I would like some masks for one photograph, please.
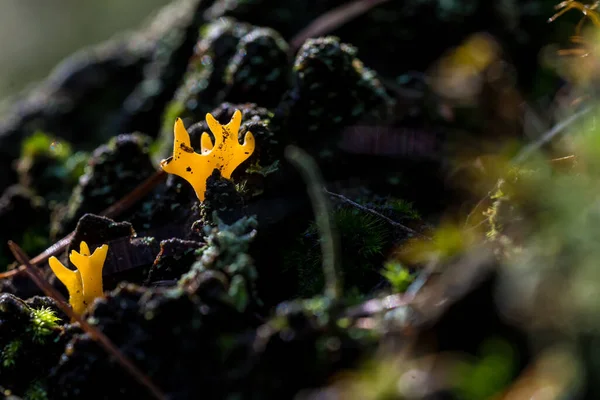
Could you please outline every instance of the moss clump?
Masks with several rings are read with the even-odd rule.
[[[41,131],[37,131],[31,136],[23,141],[21,155],[27,157],[34,157],[42,155],[46,155],[58,160],[63,161],[67,159],[71,154],[71,147],[69,143],[55,139],[48,134]]]
[[[382,108],[387,110],[394,102],[384,89],[375,72],[365,67],[357,57],[358,51],[355,47],[341,42],[337,37],[325,37],[307,40],[300,49],[293,65],[293,84],[279,106],[279,115],[282,119],[282,131],[304,145],[309,145],[318,137],[320,148],[324,139],[337,140],[337,134],[344,127],[352,124],[361,118]]]
[[[15,339],[7,344],[2,350],[1,354],[2,364],[3,368],[9,368],[15,366],[16,360],[18,353],[21,348],[22,344],[21,340]]]
[[[57,363],[65,347],[65,340],[69,335],[65,333],[59,325],[60,320],[54,300],[47,297],[35,296],[26,301],[7,293],[2,293],[0,297],[0,319],[2,326],[0,330],[0,375],[3,386],[26,399],[42,399],[45,392],[42,383],[49,373],[51,368]],[[59,316],[65,318],[65,314]]]
[[[288,46],[284,39],[274,30],[267,28],[255,28],[242,38],[238,44],[236,53],[232,58],[225,71],[225,82],[228,87],[227,101],[240,103],[247,102],[258,102],[265,107],[274,107],[280,99],[288,85],[289,70],[288,65]]]
[[[66,173],[66,182],[72,186],[76,185],[80,177],[84,174],[86,166],[90,156],[89,153],[83,152],[76,152],[65,161],[64,166]]]
[[[179,279],[184,273],[188,272],[191,266],[202,252],[203,243],[199,242],[174,238],[160,242],[160,251],[149,272],[147,281],[148,283],[162,280]]]
[[[24,400],[48,400],[48,394],[46,390],[45,385],[39,380],[34,380],[28,388],[23,397]]]
[[[236,52],[238,43],[242,37],[248,33],[251,25],[240,23],[232,19],[224,18],[207,25],[201,32],[202,36],[195,48],[195,53],[190,62],[183,78],[183,82],[177,90],[171,102],[167,105],[160,140],[167,143],[171,143],[173,124],[168,122],[180,116],[187,127],[193,122],[204,120],[204,114],[216,106],[220,101],[224,100],[222,91],[225,86],[225,74],[229,61]]]
[[[189,272],[183,275],[179,281],[180,285],[190,292],[198,290],[206,276],[205,272],[210,270],[229,282],[227,289],[228,299],[235,308],[241,312],[261,304],[256,288],[256,282],[258,275],[254,262],[248,253],[249,247],[256,235],[257,220],[253,217],[243,217],[229,225],[218,218],[216,213],[213,213],[213,225],[204,225],[203,230],[205,235],[206,247],[202,249],[202,256],[192,266]]]
[[[341,249],[340,253],[344,285],[346,290],[356,288],[363,293],[371,289],[381,278],[378,272],[379,266],[383,261],[384,253],[389,243],[390,232],[386,223],[376,216],[366,213],[354,208],[340,207],[333,212],[332,218],[340,239]],[[297,275],[298,293],[301,297],[313,296],[323,291],[324,280],[321,268],[321,261],[322,257],[319,244],[320,239],[316,225],[312,222],[308,228],[297,241],[286,257],[284,268],[293,272]]]
[[[98,147],[93,153],[85,169],[85,173],[73,191],[67,205],[57,210],[52,217],[51,237],[56,238],[62,236],[75,227],[80,217],[87,213],[100,213],[130,192],[138,185],[155,172],[155,168],[150,160],[148,147],[151,139],[144,134],[134,133],[132,134],[123,134],[113,138],[105,145]]]
[[[29,188],[48,202],[54,204],[66,201],[72,189],[76,184],[78,179],[83,173],[82,163],[87,162],[87,155],[83,153],[72,153],[71,145],[64,140],[60,140],[45,132],[37,131],[36,133],[24,140],[21,149],[21,155],[17,164],[17,169],[20,183],[24,186]]]
[[[227,224],[231,224],[240,219],[243,215],[242,211],[243,207],[243,200],[234,183],[228,179],[222,178],[219,171],[215,169],[210,177],[208,177],[206,185],[206,197],[200,206],[200,213],[205,225],[209,225],[213,224],[213,214],[217,214],[220,220]]]
[[[459,363],[456,369],[456,386],[455,393],[465,400],[472,400],[488,398],[492,398],[499,393],[509,385],[514,374],[516,358],[515,351],[509,343],[502,339],[496,338],[492,338],[483,343],[480,350],[480,357],[472,362],[463,361]]]
[[[385,264],[382,272],[382,276],[388,281],[391,286],[392,290],[396,293],[401,293],[405,292],[408,287],[414,279],[409,270],[401,264],[397,262],[392,261]]]
[[[273,30],[266,28],[259,28],[227,18],[223,18],[205,26],[201,33],[201,39],[196,45],[195,55],[191,59],[181,84],[170,102],[165,109],[160,136],[153,147],[153,157],[165,157],[172,146],[174,122],[178,117],[182,118],[186,127],[203,121],[206,113],[210,112],[218,120],[223,123],[229,122],[221,119],[219,113],[215,108],[229,102],[237,104],[244,116],[244,123],[249,119],[242,104],[249,103],[259,104],[263,107],[275,107],[288,87],[290,66],[287,56],[287,43]],[[193,134],[190,130],[191,140],[194,144]],[[259,136],[256,141],[261,141]]]
[[[524,233],[526,221],[522,213],[529,207],[527,197],[532,194],[527,187],[529,186],[536,187],[535,183],[536,175],[534,171],[522,169],[512,169],[505,179],[501,179],[497,184],[494,190],[490,195],[491,204],[483,214],[487,226],[487,230],[486,234],[487,240],[495,245],[495,251],[498,256],[508,257],[518,251],[519,243],[523,237],[528,236]],[[522,233],[516,236],[514,227],[517,225]]]
[[[402,199],[396,199],[390,202],[390,206],[393,212],[403,215],[407,219],[413,220],[417,220],[421,218],[420,214],[414,207],[413,203]]]
[[[33,340],[39,343],[43,343],[46,338],[58,329],[58,322],[60,319],[52,309],[48,307],[44,307],[37,309],[32,309],[31,314],[31,331],[33,335]]]

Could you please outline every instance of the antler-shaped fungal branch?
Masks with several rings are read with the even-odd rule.
[[[49,259],[49,264],[52,270],[57,277],[66,287],[69,293],[69,302],[76,313],[81,314],[86,310],[87,306],[93,302],[95,298],[103,296],[102,281],[102,272],[106,258],[108,249],[108,245],[104,245],[98,248],[91,255],[88,245],[83,240],[80,244],[80,253],[73,250],[69,256],[70,261],[78,268],[74,271],[66,267],[54,256]]]
[[[548,22],[553,22],[560,16],[564,14],[568,11],[574,9],[578,10],[584,14],[584,18],[578,23],[577,28],[577,32],[578,36],[582,24],[585,18],[589,18],[596,27],[600,27],[600,16],[596,10],[600,6],[600,2],[596,1],[590,4],[584,4],[578,1],[572,0],[565,0],[555,6],[555,9],[560,10],[555,14],[549,18]]]
[[[203,201],[205,197],[206,181],[215,168],[220,170],[222,176],[229,180],[233,171],[253,153],[255,146],[255,139],[251,132],[247,132],[244,138],[244,143],[240,144],[238,140],[238,133],[241,123],[242,115],[240,111],[236,110],[230,122],[226,125],[221,125],[210,113],[206,115],[206,121],[215,138],[215,143],[213,144],[208,133],[203,132],[200,142],[200,153],[196,153],[191,146],[189,134],[180,118],[176,120],[174,128],[174,137],[173,156],[161,161],[161,167],[165,172],[182,177],[192,185],[199,200]]]

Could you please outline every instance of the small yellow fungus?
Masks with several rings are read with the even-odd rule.
[[[108,249],[108,244],[97,248],[92,255],[86,242],[82,241],[80,244],[80,253],[73,250],[69,256],[70,261],[76,266],[77,270],[73,271],[64,266],[56,257],[49,258],[49,264],[52,270],[57,277],[66,287],[69,293],[69,302],[76,313],[82,314],[94,299],[103,295],[102,282],[102,272],[106,258]]]
[[[189,134],[180,118],[176,120],[174,128],[174,137],[173,156],[161,161],[161,167],[165,172],[182,177],[192,185],[199,200],[203,201],[205,197],[206,181],[215,168],[220,170],[222,178],[230,179],[233,171],[253,153],[255,146],[255,139],[251,132],[247,132],[244,138],[244,143],[240,144],[238,140],[238,133],[241,123],[242,115],[240,111],[236,109],[230,122],[226,125],[221,125],[209,112],[206,116],[206,121],[215,138],[215,143],[213,144],[208,132],[203,132],[200,142],[200,153],[196,153],[191,146]]]

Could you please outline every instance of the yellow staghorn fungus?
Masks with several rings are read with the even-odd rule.
[[[79,314],[83,314],[88,306],[93,302],[95,298],[103,296],[102,279],[102,273],[108,250],[108,244],[97,248],[92,255],[86,242],[82,241],[80,244],[80,253],[73,250],[69,256],[70,261],[76,266],[77,270],[74,271],[67,268],[54,256],[49,259],[49,264],[52,270],[57,277],[66,287],[69,293],[69,302],[74,311]]]
[[[161,167],[167,173],[177,175],[185,179],[192,185],[199,200],[204,202],[206,186],[206,181],[215,168],[220,170],[222,178],[230,179],[233,171],[253,153],[255,146],[255,139],[251,132],[247,132],[244,138],[244,143],[240,144],[238,140],[238,133],[241,123],[242,115],[240,111],[236,109],[230,122],[226,125],[221,125],[210,113],[206,115],[206,121],[215,138],[215,143],[213,144],[208,133],[203,131],[200,142],[200,153],[196,153],[191,146],[189,134],[180,118],[176,120],[174,128],[174,135],[173,156],[161,161]]]

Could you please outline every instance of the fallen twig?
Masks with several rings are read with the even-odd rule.
[[[31,265],[36,265],[44,262],[51,257],[57,255],[67,247],[74,236],[75,232],[73,231],[66,236],[61,239],[43,252],[30,260]],[[3,279],[11,277],[23,272],[25,272],[26,268],[25,265],[21,265],[18,267],[0,274],[0,279]]]
[[[46,295],[55,299],[59,308],[70,317],[79,323],[82,329],[89,334],[92,339],[97,341],[104,349],[116,359],[118,363],[140,383],[147,388],[154,398],[161,400],[166,399],[165,394],[140,370],[112,343],[112,341],[99,330],[91,325],[83,318],[71,309],[61,294],[51,285],[46,281],[37,269],[31,263],[28,257],[25,253],[16,243],[9,241],[8,245],[16,260],[24,266],[24,270],[34,282]]]
[[[394,227],[398,228],[407,232],[413,235],[417,235],[427,239],[432,239],[427,236],[412,229],[400,223],[395,221],[384,215],[376,211],[361,205],[355,202],[340,194],[335,193],[325,190],[326,193],[361,210],[361,211],[369,213],[385,221]]]
[[[593,107],[590,105],[572,115],[572,116],[564,120],[557,124],[533,142],[524,147],[516,156],[511,159],[510,163],[518,165],[527,160],[527,158],[537,150],[554,138],[579,119],[591,111]],[[496,191],[498,187],[498,183],[496,183],[492,189],[483,197],[479,200],[475,206],[467,216],[464,225],[468,226],[471,218],[477,210],[486,200],[490,198],[490,195]]]
[[[110,218],[113,218],[121,214],[146,195],[160,183],[166,179],[167,174],[161,169],[148,178],[134,189],[134,190],[119,200],[119,201],[103,211],[100,215]]]
[[[537,150],[571,125],[582,116],[586,114],[592,110],[592,106],[588,106],[577,112],[568,118],[555,125],[555,126],[541,136],[535,141],[525,146],[511,161],[510,163],[519,164],[525,161],[533,152]]]
[[[406,321],[407,327],[419,330],[434,323],[457,301],[463,297],[485,279],[493,268],[493,253],[490,248],[485,245],[470,250],[461,257],[440,267],[437,262],[432,262],[419,276],[405,293],[392,294],[381,298],[370,299],[358,305],[350,307],[345,311],[344,316],[354,319],[365,318],[401,307],[409,307],[415,312],[410,320]],[[437,269],[441,271],[436,280],[429,279]]]
[[[113,218],[121,214],[142,198],[161,182],[166,178],[166,173],[162,170],[158,171],[117,202],[99,214],[109,218]],[[52,256],[55,256],[66,249],[74,236],[74,231],[64,237],[40,254],[29,261],[33,266],[44,262]],[[25,271],[25,265],[21,265],[18,267],[0,274],[0,279],[12,277]]]
[[[294,54],[308,38],[319,36],[332,31],[340,26],[361,15],[377,5],[387,2],[389,0],[354,0],[331,10],[325,13],[314,20],[306,27],[294,36],[290,42],[290,52]]]

